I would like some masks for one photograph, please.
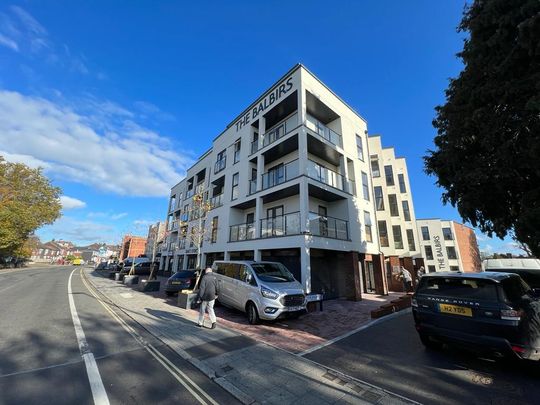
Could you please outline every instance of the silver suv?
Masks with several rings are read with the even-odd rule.
[[[283,264],[276,262],[230,261],[215,261],[212,266],[218,283],[219,292],[218,301],[226,306],[246,312],[250,324],[257,324],[260,319],[267,320],[274,320],[287,315],[298,316],[306,311],[306,298],[302,286],[287,269]]]

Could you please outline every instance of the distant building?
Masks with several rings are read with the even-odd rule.
[[[166,222],[162,221],[159,221],[149,226],[146,246],[145,253],[148,258],[152,258],[153,253],[155,248],[156,257],[160,256],[161,252],[160,245],[166,235]]]
[[[146,237],[126,235],[123,239],[122,242],[119,259],[121,261],[128,257],[137,257],[140,255],[144,255],[146,247],[147,241]]]
[[[35,262],[47,263],[60,261],[69,255],[73,254],[76,249],[72,242],[65,241],[61,240],[59,241],[53,240],[48,242],[42,243],[38,243],[37,247],[32,251],[31,259]]]
[[[417,225],[421,248],[424,256],[426,272],[447,271],[477,272],[481,270],[481,260],[475,233],[471,228],[453,221],[436,219],[417,219]]]

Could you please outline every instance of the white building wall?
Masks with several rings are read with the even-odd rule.
[[[416,221],[422,251],[425,263],[425,268],[426,272],[441,271],[463,271],[464,269],[460,257],[459,249],[456,242],[456,234],[453,221],[442,220],[438,219],[420,219]],[[443,228],[447,228],[451,230],[452,234],[452,240],[444,239]],[[455,249],[457,259],[449,259],[447,249],[449,247]],[[433,258],[429,260],[426,251],[426,246],[430,247],[433,253]],[[425,238],[422,232],[422,227],[427,227],[429,233],[429,237]]]

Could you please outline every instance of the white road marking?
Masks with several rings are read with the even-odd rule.
[[[152,345],[148,343],[129,325],[108,306],[91,288],[85,278],[86,278],[81,269],[81,279],[88,290],[113,318],[140,344],[179,382],[196,398],[198,402],[204,405],[210,404],[215,405],[220,405],[211,397],[196,383],[183,372],[179,369],[168,359],[162,354]]]
[[[73,273],[78,269],[74,269],[69,276],[68,285],[68,296],[71,314],[80,351],[86,367],[87,374],[89,381],[95,405],[107,405],[110,403],[106,392],[94,357],[89,348],[76,308],[73,297],[71,284]]]

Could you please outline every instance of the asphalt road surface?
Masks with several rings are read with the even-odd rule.
[[[234,404],[238,402],[224,390],[167,347],[152,337],[122,314],[114,310],[112,314],[102,305],[85,285],[77,268],[73,274],[71,282],[73,305],[80,324],[77,334],[68,293],[68,281],[74,267],[55,267],[0,270],[0,404],[89,404],[93,403],[130,404],[166,403],[189,404]],[[124,327],[115,316],[125,321]]]
[[[397,317],[372,326],[331,345],[306,355],[310,359],[343,372],[357,378],[425,404],[498,404],[511,405],[540,403],[540,363],[496,361],[492,359],[483,359],[459,349],[449,347],[438,351],[425,349],[418,338],[411,313],[405,313]]]

